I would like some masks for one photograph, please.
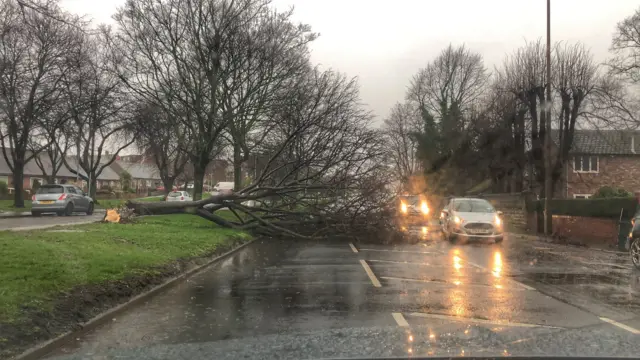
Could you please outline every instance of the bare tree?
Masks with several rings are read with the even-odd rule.
[[[613,74],[622,75],[634,83],[640,82],[640,7],[633,14],[617,24],[610,49],[614,56],[607,62]]]
[[[418,174],[421,169],[420,162],[418,158],[418,141],[413,135],[421,130],[422,120],[417,108],[409,103],[398,103],[394,105],[388,118],[384,120],[383,131],[387,142],[388,156],[392,164],[394,171],[392,172],[393,176],[405,186],[410,185],[411,177]]]
[[[137,145],[146,153],[150,153],[158,169],[160,177],[163,183],[166,195],[172,190],[176,179],[184,173],[188,158],[186,151],[190,146],[190,140],[189,135],[185,129],[180,123],[171,119],[156,106],[152,104],[144,104],[138,108],[134,117],[135,127],[133,128],[134,134],[138,136]]]
[[[0,5],[0,110],[2,114],[0,118],[0,142],[2,153],[12,172],[15,191],[14,207],[24,207],[23,190],[24,167],[28,161],[37,156],[47,143],[37,143],[43,133],[40,121],[49,117],[54,106],[59,99],[60,80],[68,71],[64,58],[75,46],[77,37],[73,28],[64,22],[60,22],[29,8],[23,10],[16,1],[3,1]],[[56,16],[68,18],[70,23],[74,20],[51,6],[50,11],[55,12]],[[31,154],[26,153],[31,148]]]
[[[188,155],[194,170],[194,199],[201,198],[205,170],[211,160],[222,147],[222,135],[242,104],[233,94],[247,94],[236,90],[244,86],[251,87],[245,80],[254,80],[259,77],[241,75],[239,83],[234,82],[232,69],[236,65],[229,55],[241,49],[246,39],[245,32],[257,28],[268,11],[269,0],[241,0],[237,1],[215,0],[150,0],[130,1],[114,16],[120,29],[112,39],[112,51],[125,60],[116,69],[132,91],[141,98],[157,105],[188,130],[193,140]],[[264,35],[254,34],[255,38],[262,39]],[[265,91],[261,85],[258,91]],[[256,54],[259,62],[261,55]]]
[[[70,71],[62,78],[63,90],[62,99],[66,105],[73,131],[72,135],[76,166],[70,163],[68,156],[62,159],[71,172],[77,172],[77,165],[84,173],[77,174],[88,182],[90,196],[95,198],[97,179],[105,169],[115,161],[120,151],[134,143],[136,136],[132,132],[133,125],[130,120],[132,111],[131,94],[127,93],[123,81],[107,68],[108,61],[113,61],[102,34],[86,34],[82,35],[82,42],[78,49],[66,57]],[[58,142],[58,147],[61,152],[64,145]]]
[[[276,13],[269,11],[261,12],[250,26],[237,32],[233,38],[234,47],[225,49],[222,53],[224,61],[228,65],[226,71],[228,75],[221,81],[224,100],[221,105],[224,113],[231,114],[227,129],[232,150],[232,161],[234,169],[234,179],[235,189],[242,189],[242,166],[249,158],[253,150],[259,146],[269,132],[273,123],[268,120],[270,107],[278,106],[276,94],[281,87],[288,86],[291,78],[307,70],[309,65],[309,52],[306,45],[317,37],[307,25],[295,25],[291,19],[293,9],[283,13]]]
[[[454,47],[450,44],[440,55],[414,76],[411,82],[407,96],[408,99],[435,116],[437,121],[443,117],[453,104],[457,105],[463,114],[472,108],[474,103],[481,97],[486,89],[490,75],[486,69],[481,55],[473,52],[464,46]]]

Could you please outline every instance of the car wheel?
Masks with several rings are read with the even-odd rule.
[[[503,237],[496,237],[495,239],[495,243],[502,243],[503,239]]]
[[[65,207],[64,214],[66,216],[71,216],[73,214],[73,210],[74,208],[72,203],[70,203]]]
[[[632,240],[629,251],[633,265],[638,269],[640,269],[640,238],[636,238]]]
[[[94,204],[92,203],[90,203],[88,209],[86,213],[88,215],[92,215],[94,211]]]
[[[36,211],[31,211],[31,215],[35,217],[40,217],[41,215],[41,213]]]

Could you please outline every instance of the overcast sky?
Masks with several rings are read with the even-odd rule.
[[[312,46],[314,62],[359,78],[362,99],[376,115],[379,121],[386,116],[394,103],[403,100],[406,88],[413,74],[435,57],[448,43],[463,44],[483,55],[487,66],[491,69],[501,63],[505,54],[531,40],[546,36],[546,0],[292,0],[273,0],[274,6],[284,9],[295,5],[296,20],[310,25],[322,35]],[[591,48],[596,60],[603,61],[608,55],[608,50],[616,23],[633,13],[640,5],[639,0],[552,0],[552,41],[581,41]],[[62,6],[69,11],[79,14],[86,14],[98,22],[111,22],[110,17],[125,0],[61,0]]]

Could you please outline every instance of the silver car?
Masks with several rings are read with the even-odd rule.
[[[83,212],[89,215],[93,214],[94,208],[94,202],[83,190],[76,186],[70,185],[46,184],[48,185],[42,185],[32,197],[32,203],[31,214],[34,216],[39,216],[43,213],[55,213],[62,215],[70,216],[75,212]]]
[[[488,239],[500,243],[503,239],[503,227],[502,212],[498,211],[485,199],[473,198],[452,198],[445,206],[440,215],[440,223],[443,235],[447,239],[451,241],[461,238],[469,240],[473,240]]]
[[[175,201],[193,201],[192,197],[190,195],[187,191],[175,191],[169,193],[166,199],[166,201],[170,202]]]

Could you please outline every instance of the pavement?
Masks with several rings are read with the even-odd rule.
[[[502,244],[483,243],[451,244],[434,234],[419,243],[394,246],[332,242],[263,240],[254,242],[223,261],[162,292],[95,329],[82,333],[47,356],[68,356],[72,358],[91,358],[100,354],[129,351],[129,357],[121,354],[117,358],[284,358],[345,356],[355,352],[361,355],[399,356],[444,354],[457,355],[485,354],[512,355],[523,354],[618,355],[640,351],[640,272],[632,268],[628,255],[540,243],[509,235]]]
[[[96,212],[92,215],[88,215],[80,213],[77,213],[71,216],[58,216],[54,214],[51,215],[45,214],[40,217],[25,216],[21,217],[12,217],[4,218],[0,217],[0,231],[5,230],[19,231],[41,229],[65,225],[77,225],[95,222],[104,219],[104,212]]]

